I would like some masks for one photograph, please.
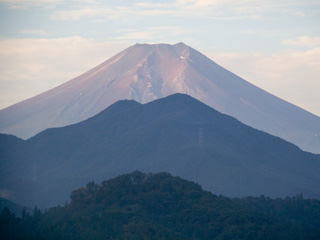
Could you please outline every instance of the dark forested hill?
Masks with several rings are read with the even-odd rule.
[[[32,215],[25,213],[18,219],[5,208],[0,215],[0,234],[4,240],[27,239],[91,240],[124,239],[216,239],[271,240],[320,239],[320,201],[303,199],[302,196],[291,198],[273,200],[266,197],[237,199],[231,199],[204,191],[196,184],[171,175],[167,173],[145,174],[136,171],[104,182],[100,185],[90,182],[84,187],[72,192],[71,197],[71,202],[63,207],[54,207],[43,213],[35,209]]]
[[[0,189],[10,193],[18,203],[23,205],[45,207],[61,204],[67,200],[70,191],[91,181],[99,181],[136,170],[147,172],[155,172],[164,171],[196,182],[214,193],[234,197],[266,195],[272,197],[293,196],[301,192],[307,197],[320,198],[320,156],[302,151],[294,145],[283,140],[247,126],[229,116],[220,113],[197,100],[182,94],[177,94],[143,105],[133,101],[125,100],[115,103],[97,115],[81,123],[60,128],[46,130],[26,141],[20,141],[2,154],[0,176]],[[2,141],[12,140],[10,136],[2,136]]]
[[[12,212],[17,215],[20,216],[21,212],[22,212],[23,208],[22,206],[18,205],[13,202],[3,198],[0,198],[0,212],[5,208],[7,208]]]

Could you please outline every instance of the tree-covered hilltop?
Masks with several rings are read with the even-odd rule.
[[[13,213],[20,216],[23,209],[23,207],[11,201],[4,198],[1,198],[0,196],[0,212],[6,207]]]
[[[138,172],[134,172],[103,182],[100,186],[91,181],[84,187],[72,192],[70,204],[49,209],[43,213],[36,209],[31,215],[24,211],[20,219],[6,208],[2,210],[0,218],[0,233],[1,239],[75,239],[79,240],[84,239],[185,239],[283,239],[320,239],[320,201],[311,199],[305,199],[301,196],[290,198],[273,200],[265,197],[253,198],[231,199],[221,196],[217,196],[202,190],[199,185],[165,173],[153,174],[145,174]]]

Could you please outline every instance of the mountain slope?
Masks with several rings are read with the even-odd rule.
[[[120,174],[138,170],[146,172],[154,172],[165,171],[199,183],[207,190],[229,196],[267,195],[273,197],[282,197],[302,193],[308,197],[320,198],[320,156],[302,151],[296,146],[281,139],[247,126],[229,116],[220,113],[191,97],[183,94],[176,94],[143,105],[131,100],[119,101],[97,115],[83,122],[65,127],[46,130],[19,145],[19,151],[11,150],[2,161],[7,163],[0,170],[0,189],[11,193],[21,205],[51,206],[65,201],[70,191],[90,181],[100,181]]]
[[[320,118],[278,98],[256,87],[223,68],[192,48],[180,43],[175,45],[159,44],[152,45],[144,44],[137,44],[126,49],[100,65],[72,80],[53,89],[0,111],[0,131],[24,138],[28,138],[47,128],[63,126],[79,122],[93,116],[118,100],[127,99],[133,99],[141,103],[146,103],[156,99],[176,93],[185,93],[203,102],[221,112],[232,116],[246,124],[280,137],[294,143],[304,150],[320,153]]]

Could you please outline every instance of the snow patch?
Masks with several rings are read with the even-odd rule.
[[[138,80],[138,75],[136,73],[132,78],[133,82],[137,82]]]

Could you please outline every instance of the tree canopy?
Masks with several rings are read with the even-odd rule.
[[[320,239],[320,201],[312,199],[304,199],[301,194],[291,198],[281,199],[271,199],[263,196],[238,199],[232,199],[222,196],[217,196],[202,190],[201,186],[166,173],[152,174],[144,174],[140,172],[134,172],[103,182],[99,185],[91,182],[84,187],[71,192],[71,202],[42,212],[35,208],[32,214],[25,211],[21,217],[17,217],[6,208],[2,210],[0,217],[0,231],[1,239],[64,239],[72,240],[91,239],[97,240],[101,239],[215,239],[219,240],[226,239]]]

